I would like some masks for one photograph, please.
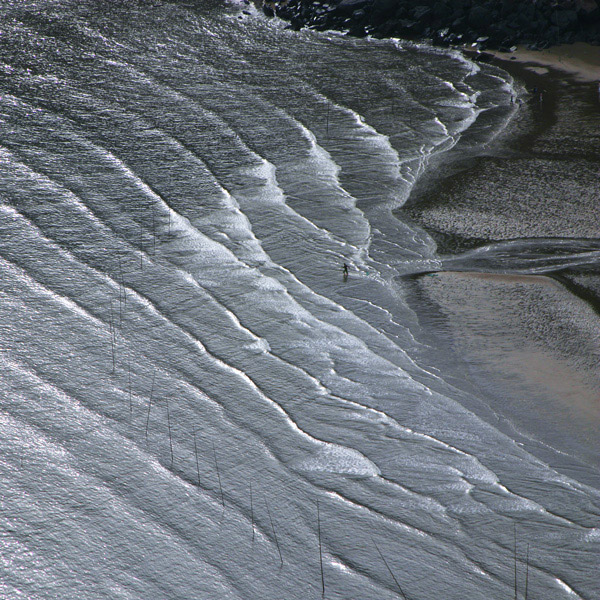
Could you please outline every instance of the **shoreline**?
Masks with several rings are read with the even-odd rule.
[[[427,303],[419,302],[417,292],[410,304],[425,328],[433,348],[445,330],[453,338],[448,347],[456,343],[457,359],[474,370],[470,373],[473,383],[490,405],[469,407],[486,420],[496,414],[502,415],[498,427],[530,448],[533,454],[571,476],[598,487],[600,481],[598,467],[587,453],[595,442],[590,433],[581,433],[588,422],[600,423],[600,416],[594,412],[593,386],[589,384],[589,369],[580,370],[570,361],[568,350],[577,347],[577,336],[566,336],[566,348],[553,347],[553,336],[542,336],[524,352],[518,353],[510,344],[530,341],[519,328],[529,326],[537,333],[554,322],[563,325],[571,303],[590,322],[590,307],[600,314],[600,298],[568,278],[541,276],[446,271],[432,278],[416,278],[415,286],[427,295],[427,288],[437,288],[440,304],[432,294]],[[593,101],[597,84],[590,75],[600,63],[600,47],[580,44],[536,52],[518,48],[514,53],[482,52],[468,48],[456,48],[471,60],[491,63],[507,72],[528,92],[519,97],[525,101],[517,114],[518,128],[511,127],[487,148],[474,150],[462,166],[460,159],[451,165],[452,172],[434,173],[414,188],[409,203],[418,208],[424,196],[436,197],[438,189],[451,185],[450,197],[459,196],[466,180],[485,180],[485,174],[479,167],[489,159],[512,160],[517,170],[519,162],[529,156],[547,153],[537,147],[540,140],[562,121],[561,109],[566,97],[575,94]],[[510,334],[497,326],[486,340],[486,324],[498,325],[501,298],[500,289],[520,292],[522,298],[531,298],[531,314],[519,312],[520,305],[507,303],[502,308],[502,320],[514,329]],[[495,381],[499,391],[511,397],[512,405],[504,412],[501,398],[488,388]],[[533,88],[544,89],[544,102],[537,101],[531,92]],[[538,411],[550,410],[545,420],[537,422]],[[569,457],[558,465],[557,458],[566,448]],[[561,394],[565,397],[577,389],[581,394],[561,402]],[[547,305],[538,300],[540,290],[546,291]],[[521,406],[514,399],[520,394],[528,399]],[[438,352],[442,365],[447,364],[442,352]],[[495,240],[481,237],[476,240],[481,243]],[[473,323],[477,323],[479,331],[468,330]],[[550,428],[555,416],[557,423],[554,431]],[[511,381],[511,374],[518,374],[518,381]],[[482,351],[469,353],[478,346]],[[426,224],[418,224],[431,233]],[[556,312],[548,319],[548,310]],[[474,294],[464,293],[469,289],[475,290]],[[484,361],[491,356],[495,361]]]
[[[461,203],[469,190],[468,180],[489,186],[492,193],[499,182],[493,179],[486,181],[486,176],[502,168],[502,163],[514,164],[515,172],[521,175],[520,164],[535,160],[555,161],[558,168],[563,168],[568,159],[589,164],[600,163],[600,139],[594,132],[600,131],[600,95],[597,84],[589,78],[589,72],[600,64],[600,49],[583,44],[574,48],[570,46],[553,48],[551,55],[516,51],[512,54],[481,52],[467,48],[459,48],[468,59],[494,65],[506,71],[524,92],[518,99],[520,107],[505,131],[490,144],[471,152],[466,158],[441,157],[439,168],[425,181],[418,181],[405,204],[397,210],[430,232],[438,244],[442,253],[454,254],[483,243],[521,237],[555,237],[555,231],[518,231],[518,226],[514,225],[514,235],[503,234],[499,238],[475,227],[470,231],[465,227],[451,227],[452,203]],[[574,226],[564,237],[598,237],[600,232],[594,228],[584,236]],[[581,123],[574,121],[569,113],[576,110],[584,117]],[[431,214],[445,209],[446,221],[433,218]],[[572,62],[561,60],[565,47]],[[564,135],[565,145],[560,139]],[[443,225],[450,225],[445,231]]]
[[[597,391],[598,379],[594,359],[600,351],[600,346],[585,326],[564,336],[550,335],[562,331],[565,315],[576,316],[579,323],[589,324],[597,321],[586,303],[571,293],[553,278],[542,275],[517,275],[455,271],[449,270],[432,277],[415,276],[411,302],[427,332],[426,339],[435,344],[442,357],[456,354],[463,367],[465,383],[481,400],[481,404],[467,405],[470,409],[514,439],[543,461],[569,476],[594,487],[600,485],[599,439],[596,433],[600,424],[600,405]],[[538,302],[543,302],[544,311],[537,310]],[[594,350],[588,356],[588,346]],[[588,343],[579,345],[581,339]]]
[[[535,454],[575,479],[598,486],[600,474],[594,455],[600,448],[595,432],[600,425],[600,406],[594,369],[587,359],[600,355],[596,342],[600,309],[600,271],[565,270],[541,275],[512,275],[501,272],[500,262],[497,272],[443,271],[432,277],[415,276],[415,297],[411,303],[433,342],[446,336],[447,352],[455,352],[467,366],[467,374],[493,399],[491,407]],[[432,235],[438,244],[438,252],[452,255],[473,247],[503,240],[551,237],[600,237],[600,230],[585,229],[585,221],[595,222],[592,204],[584,205],[583,218],[568,202],[578,191],[567,188],[550,200],[548,190],[568,176],[576,180],[580,173],[572,167],[583,166],[583,174],[600,164],[600,136],[589,137],[600,130],[600,100],[597,81],[589,76],[592,71],[600,78],[600,48],[577,45],[533,53],[520,48],[511,54],[461,49],[469,59],[494,64],[509,73],[527,91],[520,109],[503,137],[467,159],[460,159],[432,180],[416,186],[407,204],[398,210]],[[531,90],[536,87],[544,93],[543,103],[537,100]],[[549,186],[530,189],[546,177]],[[504,186],[514,186],[515,193],[501,193]],[[559,452],[556,456],[543,450],[546,446]],[[490,189],[489,199],[484,200],[484,190]]]
[[[471,49],[468,45],[460,46],[449,44],[445,47],[459,49],[469,56],[476,54],[487,54],[497,60],[510,65],[514,60],[525,68],[542,69],[549,68],[563,72],[579,81],[588,82],[597,82],[600,86],[600,45],[594,45],[586,41],[577,41],[568,44],[550,45],[546,48],[532,49],[523,44],[517,44],[513,53],[478,45],[484,48],[483,52]],[[286,13],[281,14],[278,9],[287,7],[289,0],[246,0],[268,17],[278,16],[286,21]],[[434,45],[436,40],[423,36],[407,35],[404,39],[412,41],[428,41]],[[293,19],[288,27],[296,28]],[[302,23],[303,27],[311,28],[308,24]],[[323,32],[329,29],[318,29]],[[542,70],[537,74],[545,74]],[[330,31],[340,31],[335,28]],[[384,37],[398,37],[393,35]]]
[[[494,50],[485,51],[493,56],[496,61],[506,65],[506,69],[509,73],[510,65],[517,64],[523,68],[542,76],[550,74],[550,71],[554,71],[556,75],[562,74],[566,77],[579,83],[596,83],[600,86],[600,47],[580,42],[569,45],[560,45],[541,50],[534,51],[520,45],[513,53],[505,53]]]

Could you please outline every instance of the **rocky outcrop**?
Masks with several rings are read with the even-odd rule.
[[[552,45],[580,41],[600,45],[600,0],[262,0],[263,10],[269,16],[276,15],[290,22],[290,26],[296,29],[308,27],[320,30],[332,29],[345,31],[356,36],[426,38],[443,45],[471,43],[476,42],[481,47],[508,49],[517,44],[525,44],[534,48],[544,48]]]

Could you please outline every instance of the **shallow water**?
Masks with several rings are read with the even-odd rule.
[[[238,7],[14,1],[0,18],[0,171],[0,302],[2,509],[2,596],[8,598],[310,598],[353,598],[398,598],[397,580],[407,598],[490,598],[513,594],[516,546],[518,587],[523,590],[529,543],[529,589],[539,597],[592,599],[597,588],[600,492],[544,463],[471,407],[491,401],[460,382],[460,367],[454,359],[440,362],[406,297],[414,292],[404,276],[444,266],[430,235],[392,215],[438,153],[450,153],[462,136],[472,149],[489,142],[506,128],[513,113],[511,77],[492,67],[478,67],[459,55],[405,44],[290,31],[255,14],[240,15]]]

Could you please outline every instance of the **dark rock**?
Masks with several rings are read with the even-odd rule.
[[[555,25],[561,30],[570,30],[574,28],[578,23],[578,18],[577,13],[573,10],[558,10],[551,14],[551,22]]]
[[[579,0],[578,5],[578,9],[585,14],[589,14],[596,11],[600,8],[600,3],[596,0]]]
[[[296,16],[292,8],[287,5],[276,5],[275,10],[275,14],[280,18],[284,20],[290,20]]]
[[[532,23],[535,23],[535,20],[523,13],[519,13],[507,20],[510,26],[517,30],[529,31],[531,29]]]
[[[437,44],[470,43],[485,36],[488,40],[476,42],[480,46],[511,48],[516,43],[535,44],[539,47],[568,42],[581,41],[600,44],[600,0],[267,0],[263,5],[263,10],[268,17],[274,14],[290,22],[294,30],[306,26],[320,30],[328,29],[347,30],[351,35],[362,36],[368,34],[377,37],[404,36],[413,37],[428,36]]]
[[[395,20],[410,18],[411,12],[408,6],[404,4],[400,4],[397,8],[395,15]]]
[[[464,17],[461,17],[456,19],[452,22],[451,27],[452,31],[458,32],[462,32],[466,30],[467,26],[467,25],[466,21]]]
[[[433,14],[435,18],[440,20],[444,22],[452,15],[453,11],[447,3],[441,1],[437,1],[434,5],[432,9]]]
[[[560,37],[561,43],[566,44],[571,44],[575,41],[576,41],[574,32],[572,31],[569,31],[562,33]]]
[[[353,24],[348,31],[348,35],[355,37],[364,37],[368,34],[367,33],[364,27],[359,24]]]
[[[263,4],[262,9],[263,13],[268,17],[274,17],[275,13],[274,9],[269,5],[265,4]]]
[[[492,17],[488,9],[479,5],[477,5],[470,9],[468,20],[469,25],[475,29],[482,29],[492,21]]]
[[[432,11],[428,6],[420,5],[414,8],[412,15],[415,21],[422,22],[428,21],[432,17]]]
[[[417,22],[412,20],[404,19],[398,20],[398,32],[416,33]]]
[[[398,4],[398,0],[374,0],[372,7],[373,13],[374,15],[387,16],[391,16],[396,12]]]
[[[538,13],[538,17],[535,22],[537,31],[541,33],[542,32],[546,30],[547,30],[550,25],[550,23],[548,19],[544,16]]]
[[[291,26],[294,30],[298,31],[303,28],[305,24],[303,20],[299,18],[296,17],[291,20]]]
[[[351,14],[355,11],[359,9],[363,8],[367,5],[370,4],[370,0],[342,0],[336,7],[336,12],[343,14]]]
[[[516,3],[515,0],[502,0],[501,5],[501,11],[503,15],[511,14],[514,11]]]

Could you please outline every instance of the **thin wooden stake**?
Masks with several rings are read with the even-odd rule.
[[[113,310],[112,299],[110,302],[110,317],[109,322],[111,341],[112,363],[112,374],[116,373],[115,372],[115,365],[116,361],[115,350],[115,326],[113,322]]]
[[[170,414],[168,398],[166,398],[167,414],[168,431],[169,435],[170,449],[170,454],[171,458],[170,469],[173,469],[174,458],[173,453],[172,435],[171,430],[170,418]]]
[[[119,285],[119,328],[122,329],[123,313],[123,309],[122,304],[126,303],[126,293],[125,289],[123,272],[122,267],[121,260],[120,256],[118,260],[120,280]]]
[[[153,395],[154,386],[155,382],[155,372],[154,370],[151,388],[151,392],[150,394],[148,407],[147,418],[145,431],[146,443],[148,439],[148,432],[150,415]]]
[[[194,429],[194,443],[195,455],[197,471],[198,481],[198,487],[200,487],[200,474],[199,463],[197,446],[196,439],[196,432]]]
[[[324,599],[325,593],[325,585],[322,552],[321,527],[320,524],[320,514],[319,503],[317,499],[317,512],[318,534],[319,550],[320,568],[322,588],[322,596]]]
[[[524,596],[524,600],[527,600],[528,594],[528,583],[529,561],[529,544],[527,544],[526,555],[526,568],[525,585]]]
[[[279,555],[280,556],[281,566],[283,566],[283,560],[282,555],[279,544],[275,529],[273,520],[272,519],[269,507],[266,497],[265,498],[265,502],[267,509],[268,514],[274,538]]]
[[[119,329],[122,330],[122,322],[123,318],[122,313],[122,303],[121,290],[121,286],[119,283],[119,298],[118,296],[119,304]]]
[[[213,441],[213,451],[215,463],[218,479],[219,486],[222,503],[223,507],[225,507],[224,496],[221,481],[220,472],[218,463],[217,459],[216,450]]]
[[[156,248],[156,244],[155,223],[155,211],[153,206],[152,208],[152,226],[153,246],[153,255],[155,255]]]
[[[111,301],[111,320],[113,324],[112,331],[114,342],[116,347],[117,338],[116,327],[116,316],[113,316],[113,308],[112,299]]]
[[[252,483],[250,480],[250,503],[251,513],[252,535],[252,543],[254,543],[255,535],[254,519],[253,504],[253,496]]]
[[[406,597],[403,591],[401,586],[395,576],[384,556],[379,548],[373,539],[372,540],[372,541],[376,548],[381,558],[399,590],[402,597],[406,600]]]
[[[518,598],[517,575],[517,545],[516,528],[516,524],[514,524],[514,599],[517,600]]]
[[[194,430],[194,444],[195,456],[197,471],[198,483],[198,487],[200,487],[201,480],[200,479],[200,473],[199,462],[197,445],[196,440],[196,430]]]
[[[126,299],[127,299],[125,286],[124,283],[124,278],[121,260],[120,256],[119,259],[119,266],[121,283],[123,294],[123,303],[126,304]]]

